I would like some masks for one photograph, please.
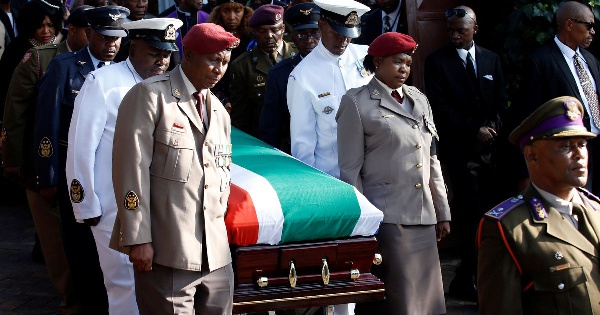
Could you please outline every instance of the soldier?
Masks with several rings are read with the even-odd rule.
[[[320,8],[313,3],[302,3],[290,7],[285,13],[285,20],[293,27],[292,39],[299,52],[295,57],[286,59],[276,64],[269,70],[264,103],[261,113],[259,124],[259,138],[285,152],[290,154],[290,147],[289,124],[290,119],[289,112],[287,108],[287,100],[286,95],[288,78],[293,69],[315,48],[319,41],[321,36],[318,27],[318,21],[320,17]]]
[[[183,39],[184,50],[182,63],[169,73],[153,77],[135,85],[125,96],[119,108],[113,141],[113,180],[118,209],[110,247],[128,254],[133,263],[138,306],[142,314],[231,314],[233,305],[233,272],[224,215],[230,190],[231,130],[229,115],[218,99],[209,90],[222,78],[229,62],[231,51],[240,41],[215,23],[203,23],[193,27]]]
[[[290,57],[294,57],[297,51],[294,45],[283,41],[283,34],[285,27],[283,20],[283,7],[276,5],[265,5],[258,8],[251,17],[248,24],[252,29],[257,45],[250,51],[245,52],[232,62],[231,67],[232,76],[230,86],[231,113],[232,125],[237,128],[253,136],[258,137],[259,118],[264,102],[264,97],[269,69],[278,62]]]
[[[28,203],[40,242],[45,263],[48,274],[58,294],[61,303],[59,307],[62,313],[69,314],[78,312],[77,299],[77,293],[73,291],[71,275],[61,238],[60,218],[57,208],[50,205],[39,193],[39,188],[36,183],[33,159],[33,128],[35,111],[37,100],[37,84],[52,58],[59,54],[83,48],[87,43],[85,32],[88,26],[87,20],[84,13],[91,6],[81,6],[72,11],[67,21],[69,25],[67,39],[59,44],[35,47],[27,52],[19,65],[15,68],[8,91],[4,112],[3,160],[4,176],[25,186]]]
[[[521,147],[530,176],[530,184],[521,195],[507,200],[485,214],[478,233],[479,246],[477,283],[480,314],[600,314],[600,264],[599,259],[600,199],[582,188],[587,183],[588,159],[587,141],[597,136],[585,128],[583,120],[584,109],[580,101],[573,97],[563,96],[551,100],[542,105],[513,130],[509,137],[510,142]]]
[[[130,13],[128,9],[117,6],[108,6],[85,10],[91,28],[86,29],[86,34],[89,39],[89,45],[78,51],[61,54],[51,61],[45,74],[41,77],[34,129],[34,151],[37,185],[39,185],[41,196],[53,206],[58,200],[65,250],[72,272],[76,292],[81,293],[84,314],[107,314],[107,299],[95,244],[89,226],[98,223],[92,219],[83,220],[79,225],[75,220],[68,193],[65,171],[68,132],[74,101],[88,73],[100,66],[109,64],[119,50],[120,40],[126,33],[122,26],[123,19]]]

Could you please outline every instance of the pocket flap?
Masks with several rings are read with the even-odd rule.
[[[563,292],[579,285],[587,282],[587,277],[582,267],[578,266],[553,272],[545,273],[534,279],[534,286],[535,290],[540,291]]]

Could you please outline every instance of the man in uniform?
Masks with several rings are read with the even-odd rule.
[[[301,60],[309,54],[317,45],[321,36],[318,27],[318,21],[320,18],[320,8],[313,3],[303,3],[292,6],[285,11],[285,20],[293,27],[292,39],[299,52],[295,57],[286,59],[276,64],[269,70],[263,107],[259,121],[259,138],[285,152],[290,154],[290,143],[289,128],[290,116],[288,111],[286,94],[288,78],[293,69],[299,64]]]
[[[133,270],[127,255],[109,248],[109,243],[114,225],[117,209],[112,180],[112,149],[116,115],[122,99],[132,86],[152,76],[163,74],[168,69],[171,52],[177,50],[175,43],[175,32],[182,24],[180,20],[167,18],[155,18],[157,19],[140,20],[124,24],[124,28],[128,30],[131,41],[128,60],[96,70],[89,74],[76,99],[69,131],[66,168],[67,180],[70,185],[70,195],[76,221],[92,219],[98,223],[90,227],[95,240],[109,302],[110,314],[137,314],[138,310],[135,296]]]
[[[64,53],[51,60],[47,70],[41,78],[35,118],[33,141],[37,184],[40,188],[40,195],[53,206],[58,201],[62,225],[63,239],[66,253],[73,276],[75,289],[81,296],[82,312],[86,314],[107,314],[107,299],[95,244],[89,227],[97,222],[93,219],[84,220],[86,224],[78,224],[75,220],[69,197],[65,171],[68,131],[75,99],[88,73],[100,66],[109,65],[119,48],[120,40],[126,33],[122,26],[123,19],[130,13],[128,9],[117,6],[108,6],[90,9],[85,11],[90,27],[85,31],[90,43],[85,48],[74,52]]]
[[[8,91],[4,111],[3,134],[3,156],[4,176],[9,178],[18,183],[25,186],[29,206],[39,239],[48,275],[57,291],[60,301],[60,312],[66,314],[73,314],[78,311],[77,300],[77,293],[73,291],[71,275],[61,237],[60,217],[57,208],[49,204],[39,193],[39,188],[36,183],[34,167],[33,136],[34,115],[37,102],[37,84],[52,58],[59,54],[83,48],[87,43],[85,32],[88,26],[84,11],[91,6],[81,6],[72,11],[67,21],[69,25],[67,39],[59,44],[31,48],[24,56],[23,60],[15,68]]]
[[[110,246],[129,255],[134,267],[138,307],[141,314],[202,314],[231,314],[233,305],[233,273],[227,234],[224,219],[230,188],[231,141],[230,136],[231,128],[229,115],[218,99],[209,90],[221,79],[228,65],[232,49],[239,44],[239,40],[219,26],[209,22],[193,26],[183,40],[184,50],[182,64],[167,74],[153,77],[136,85],[126,94],[119,108],[113,141],[113,181],[118,210]]]
[[[341,99],[347,90],[367,84],[373,76],[365,70],[362,62],[367,53],[368,46],[350,44],[351,39],[358,37],[360,16],[370,8],[352,0],[318,0],[313,2],[321,8],[321,18],[318,23],[322,39],[317,46],[290,74],[287,89],[288,108],[290,113],[291,152],[293,156],[310,165],[335,177],[339,177],[337,146],[337,125],[335,118]]]
[[[258,8],[247,23],[252,29],[257,45],[251,50],[245,52],[232,62],[231,67],[230,99],[231,103],[231,118],[233,126],[253,136],[258,137],[259,118],[264,102],[264,96],[269,69],[278,62],[296,55],[297,51],[293,45],[284,41],[283,36],[285,28],[283,21],[284,8],[278,5],[265,5]]]
[[[530,184],[521,195],[507,200],[485,214],[478,233],[478,274],[477,279],[480,314],[576,314],[580,315],[600,313],[600,241],[600,199],[582,188],[586,183],[588,159],[587,141],[596,136],[585,128],[583,120],[584,109],[580,101],[573,97],[563,96],[551,100],[542,105],[521,123],[509,136],[510,142],[521,147],[530,175]]]

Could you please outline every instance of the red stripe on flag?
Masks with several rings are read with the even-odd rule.
[[[225,221],[227,228],[229,243],[243,246],[255,244],[257,243],[259,230],[259,225],[255,207],[249,193],[240,187],[232,183],[231,186],[227,213],[225,217]]]

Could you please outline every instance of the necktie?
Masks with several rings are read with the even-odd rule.
[[[479,89],[477,80],[477,76],[476,74],[474,65],[470,53],[468,53],[466,59],[466,70],[472,85],[475,90]]]
[[[384,15],[384,32],[390,32],[392,29],[391,22],[390,24],[391,19],[390,16],[386,15],[385,17]]]
[[[270,54],[270,59],[273,65],[277,64],[277,59],[278,53],[279,52],[275,51]]]
[[[398,103],[402,104],[403,102],[403,97],[401,97],[397,91],[398,90],[393,90],[391,94],[391,95]]]
[[[583,67],[579,59],[578,54],[574,54],[574,65],[578,75],[580,83],[586,98],[588,102],[588,106],[590,109],[591,115],[593,119],[593,122],[596,127],[600,127],[600,111],[598,101],[598,97],[594,89],[594,82],[592,81]]]
[[[104,61],[100,61],[97,66],[97,70],[98,69],[106,65]]]
[[[203,113],[204,95],[199,92],[194,92],[193,95],[197,102],[196,107],[197,110],[200,116],[204,129],[206,130],[208,129],[206,123],[205,124],[205,119]]]
[[[597,244],[598,240],[595,235],[589,223],[582,207],[576,203],[572,203],[572,214],[577,215],[578,225],[578,229],[584,237],[585,237],[593,244]]]

